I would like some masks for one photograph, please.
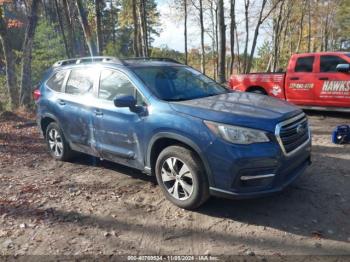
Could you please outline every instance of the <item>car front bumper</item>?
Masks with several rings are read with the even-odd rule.
[[[211,173],[210,194],[216,196],[241,199],[248,198],[255,198],[269,195],[281,191],[289,185],[301,175],[311,163],[311,138],[306,144],[291,156],[286,156],[282,151],[278,143],[257,144],[246,146],[231,145],[221,141],[212,144],[207,151]]]

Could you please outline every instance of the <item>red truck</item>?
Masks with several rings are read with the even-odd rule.
[[[323,52],[319,53],[296,54],[291,57],[286,73],[257,73],[237,75],[232,75],[229,80],[229,86],[234,90],[246,92],[252,92],[267,95],[286,100],[307,109],[335,110],[336,111],[346,111],[350,112],[350,53],[340,52]]]

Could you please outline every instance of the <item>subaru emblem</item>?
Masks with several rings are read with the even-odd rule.
[[[301,123],[300,126],[299,124],[296,130],[298,134],[299,134],[303,133],[305,129]]]

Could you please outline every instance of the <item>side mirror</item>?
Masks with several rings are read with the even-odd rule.
[[[350,64],[338,64],[336,68],[337,72],[347,73],[350,72]]]
[[[117,95],[114,100],[114,105],[117,107],[127,107],[131,109],[135,108],[136,106],[137,101],[136,100],[133,96],[127,95]]]

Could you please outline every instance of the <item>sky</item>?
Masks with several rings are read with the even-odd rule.
[[[169,0],[156,0],[158,5],[158,9],[160,14],[160,22],[162,30],[159,37],[155,37],[154,46],[158,47],[162,47],[167,46],[172,49],[183,52],[184,50],[184,31],[183,18],[179,17],[177,20],[175,15],[179,16],[181,14],[176,14],[176,10],[175,10],[169,6]],[[192,48],[196,47],[197,49],[200,45],[200,34],[199,25],[193,21],[188,23],[188,47]],[[238,0],[236,5],[237,11],[236,9],[237,20],[239,24],[238,27],[238,31],[244,31],[243,24],[244,19],[243,12],[243,0]],[[262,45],[265,40],[269,38],[269,36],[264,28],[262,28],[260,36],[258,40],[258,47]],[[206,44],[211,45],[211,41],[209,36],[205,33],[205,40]],[[229,12],[229,4],[227,0],[225,2],[225,12]],[[229,31],[227,29],[227,44],[229,44]],[[228,28],[229,29],[229,18],[225,22]],[[240,45],[243,46],[243,41],[244,37],[242,34],[242,39]],[[253,31],[249,34],[252,35]]]
[[[162,30],[159,37],[155,37],[155,41],[154,41],[153,45],[157,47],[167,46],[172,49],[183,52],[184,50],[184,30],[183,21],[177,21],[173,18],[171,12],[174,11],[170,9],[169,4],[167,0],[157,0],[159,13],[160,13],[160,22]],[[189,25],[188,31],[188,35],[196,33],[196,29],[193,25]],[[189,47],[199,45],[199,41],[189,41]]]

